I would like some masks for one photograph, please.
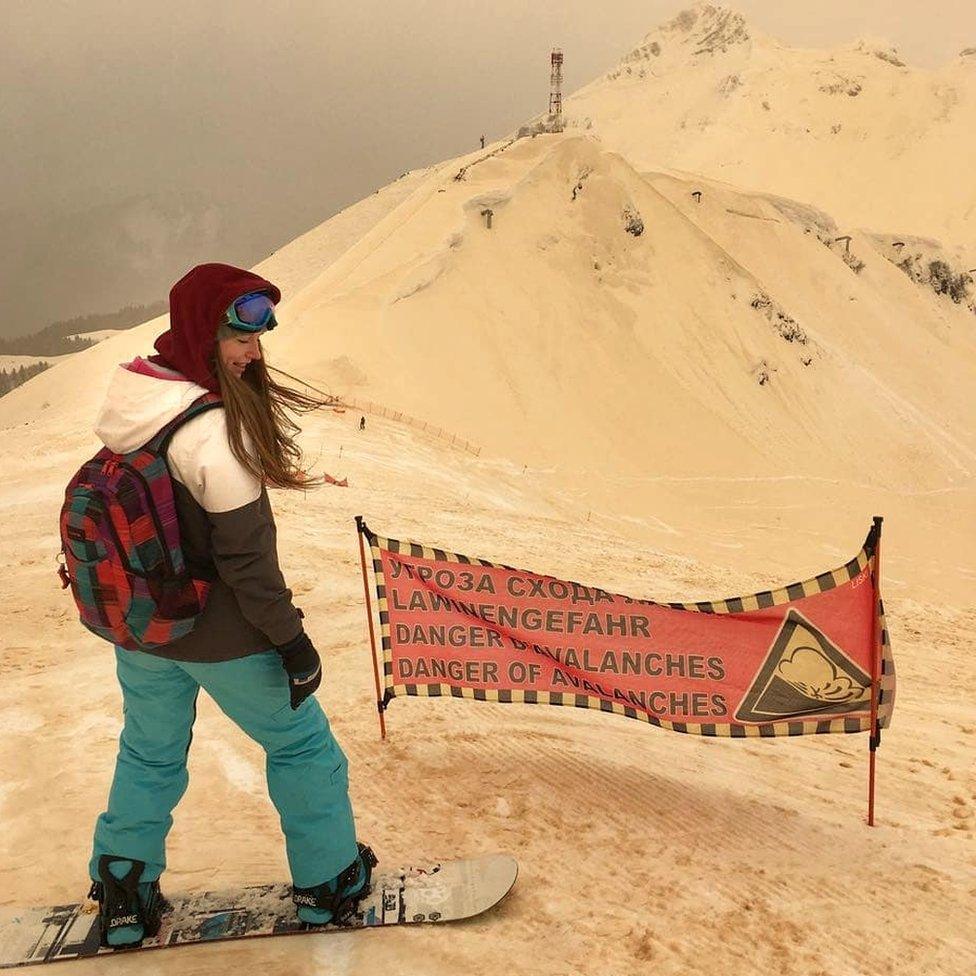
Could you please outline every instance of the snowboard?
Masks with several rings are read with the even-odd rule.
[[[130,953],[168,947],[250,937],[328,933],[383,926],[422,923],[440,923],[469,918],[490,910],[510,892],[517,878],[518,863],[506,854],[492,854],[470,859],[437,862],[374,874],[370,894],[360,902],[358,912],[346,924],[307,928],[297,919],[289,885],[280,883],[168,897],[159,932],[137,948],[115,949],[101,947],[97,905],[92,901],[25,910],[0,909],[0,968],[13,968],[114,953]]]

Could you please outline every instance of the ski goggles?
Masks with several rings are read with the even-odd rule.
[[[254,292],[242,296],[235,300],[227,310],[224,324],[236,329],[248,332],[257,332],[265,329],[270,330],[276,327],[277,323],[274,314],[275,304],[265,292]]]

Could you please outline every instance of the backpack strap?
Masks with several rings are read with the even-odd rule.
[[[172,437],[181,426],[194,417],[213,408],[222,407],[223,403],[219,394],[209,392],[202,395],[158,431],[156,435],[145,444],[144,448],[162,456],[164,456]]]

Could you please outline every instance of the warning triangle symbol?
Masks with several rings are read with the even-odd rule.
[[[745,722],[768,722],[794,717],[800,718],[862,711],[870,706],[871,678],[821,632],[795,610],[790,609],[759,672],[735,712],[735,720]]]

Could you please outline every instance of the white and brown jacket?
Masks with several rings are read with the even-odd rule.
[[[172,437],[166,455],[172,480],[183,552],[191,574],[213,582],[204,610],[191,633],[152,652],[159,656],[192,662],[219,662],[264,651],[288,642],[302,632],[302,612],[295,606],[279,566],[274,516],[266,489],[232,454],[224,408],[213,408],[184,423]],[[141,446],[207,390],[177,373],[138,357],[130,363],[120,365],[111,379],[107,395],[96,422],[95,433],[110,450],[124,454]]]

